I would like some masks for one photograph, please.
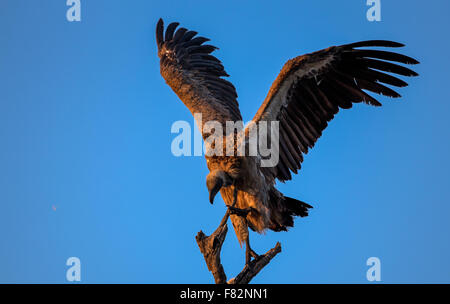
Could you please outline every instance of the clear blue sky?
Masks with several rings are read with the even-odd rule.
[[[160,77],[154,34],[155,24],[160,16],[167,22],[177,21],[209,38],[221,49],[215,53],[223,62],[238,91],[242,114],[247,121],[253,116],[285,61],[290,58],[333,45],[368,39],[390,39],[408,44],[402,51],[423,63],[415,67],[421,77],[408,80],[410,87],[401,90],[402,100],[381,99],[384,107],[376,108],[360,105],[338,115],[305,160],[303,169],[293,181],[279,186],[285,194],[311,203],[315,207],[308,218],[296,220],[296,226],[287,233],[268,233],[264,236],[252,235],[254,249],[262,254],[280,240],[284,250],[253,282],[262,283],[366,283],[366,259],[380,257],[383,283],[450,282],[449,129],[450,96],[448,92],[450,7],[449,1],[382,1],[382,22],[367,22],[365,0],[341,1],[130,1],[82,0],[82,22],[66,21],[66,1],[2,0],[0,6],[0,283],[66,283],[67,258],[79,257],[82,264],[82,283],[208,283],[212,281],[194,238],[200,229],[210,234],[226,210],[220,198],[213,207],[208,202],[205,181],[207,170],[204,157],[174,157],[170,151],[172,123],[177,120],[192,121],[191,115]],[[223,249],[223,263],[230,277],[243,267],[244,253],[231,229]]]

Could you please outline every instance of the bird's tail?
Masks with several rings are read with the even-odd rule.
[[[287,209],[291,216],[297,216],[304,217],[308,216],[308,210],[313,207],[310,205],[302,201],[300,201],[296,199],[284,196],[284,202]]]
[[[304,217],[308,216],[308,212],[310,208],[314,208],[312,206],[306,203],[290,197],[283,196],[282,198],[273,199],[271,203],[277,202],[275,206],[272,207],[271,222],[270,229],[276,231],[286,231],[288,227],[293,227],[294,223],[294,217],[297,216]]]

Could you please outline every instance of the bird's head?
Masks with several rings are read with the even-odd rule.
[[[227,187],[233,184],[233,180],[229,174],[224,171],[220,170],[212,170],[207,176],[206,182],[209,193],[209,199],[211,204],[213,204],[215,196],[219,192],[222,187]]]

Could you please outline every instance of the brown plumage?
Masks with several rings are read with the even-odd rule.
[[[417,64],[415,59],[397,53],[381,50],[359,48],[374,47],[397,48],[404,46],[396,42],[380,40],[373,40],[332,47],[316,52],[291,59],[286,63],[272,85],[267,96],[252,121],[256,123],[279,121],[279,161],[274,167],[261,167],[261,156],[206,156],[208,169],[207,183],[211,203],[219,189],[227,207],[234,203],[238,209],[251,209],[247,216],[232,215],[231,219],[239,241],[247,244],[247,263],[254,252],[249,248],[248,235],[248,227],[258,232],[262,232],[266,229],[281,231],[293,226],[294,216],[307,216],[310,205],[294,199],[286,197],[275,188],[276,179],[283,182],[292,179],[292,173],[298,173],[304,156],[315,143],[339,109],[347,109],[360,102],[375,106],[381,106],[380,102],[370,95],[366,91],[394,98],[401,97],[397,92],[385,85],[404,88],[408,84],[390,73],[405,76],[417,76],[416,72],[396,63]],[[163,22],[160,18],[156,30],[156,37],[161,74],[169,85],[193,114],[202,113],[202,123],[198,122],[204,139],[212,134],[202,130],[207,121],[217,121],[225,127],[227,121],[237,122],[242,120],[234,86],[222,77],[228,76],[221,62],[210,54],[217,48],[204,43],[210,40],[202,37],[195,37],[198,33],[182,28],[177,29],[178,23],[171,23],[164,32]],[[248,128],[223,137],[223,146],[229,140],[238,139],[247,146],[249,138]]]

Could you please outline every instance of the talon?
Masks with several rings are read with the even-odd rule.
[[[251,255],[246,255],[246,263],[244,263],[250,267],[251,265],[250,266],[251,260]]]
[[[246,260],[246,264],[248,267],[252,267],[253,264],[251,263],[261,258],[261,256],[256,253],[250,246],[250,242],[248,237],[247,236],[246,243],[246,250],[245,254]],[[253,256],[253,260],[252,262],[252,258]]]
[[[256,260],[260,259],[262,256],[257,254],[254,250],[250,249],[250,253],[252,257]]]
[[[242,217],[246,217],[248,214],[254,210],[254,208],[249,207],[251,208],[242,209],[231,206],[228,206],[229,211],[230,209],[230,214],[234,214]]]

